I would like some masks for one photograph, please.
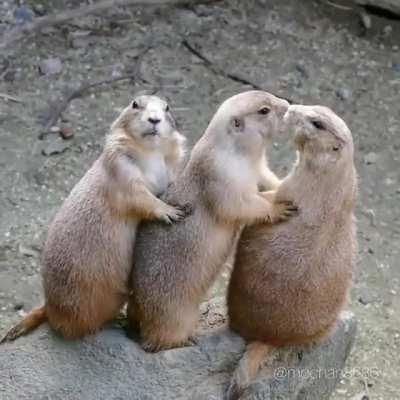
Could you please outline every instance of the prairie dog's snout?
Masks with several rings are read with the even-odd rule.
[[[292,131],[296,135],[300,133],[306,137],[309,137],[311,132],[309,124],[310,124],[310,120],[308,119],[303,106],[299,105],[290,105],[287,110],[283,118],[283,121],[286,128]]]
[[[166,109],[165,111],[166,106],[165,106],[158,101],[154,100],[150,100],[145,107],[142,114],[141,119],[144,123],[148,123],[155,126],[159,124],[161,122],[165,120],[166,116]]]

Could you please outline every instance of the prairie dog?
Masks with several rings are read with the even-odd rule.
[[[321,340],[334,328],[339,314],[345,304],[351,284],[357,249],[357,244],[354,213],[357,194],[357,179],[353,158],[353,143],[351,133],[344,121],[327,108],[319,106],[309,106],[291,105],[284,118],[288,129],[294,132],[294,140],[298,153],[298,160],[292,171],[272,196],[277,201],[292,200],[299,208],[299,214],[283,224],[275,225],[262,224],[245,228],[239,240],[235,262],[228,290],[228,311],[230,327],[250,343],[236,371],[227,395],[229,400],[238,398],[251,379],[255,377],[261,364],[274,347],[296,344],[305,344]]]
[[[179,165],[183,152],[184,137],[175,129],[175,124],[166,102],[155,96],[139,96],[125,108],[113,124],[106,140],[103,152],[88,171],[72,190],[51,224],[44,250],[42,275],[44,290],[45,304],[34,310],[9,332],[2,341],[11,340],[34,329],[47,319],[51,327],[65,338],[75,339],[94,332],[116,316],[128,298],[128,284],[133,254],[132,248],[138,223],[144,219],[155,219],[170,223],[183,218],[183,211],[167,204],[158,198],[166,189]]]
[[[216,278],[230,252],[237,231],[242,225],[262,221],[275,221],[286,218],[292,211],[289,204],[278,204],[274,206],[258,192],[258,185],[266,180],[265,150],[268,139],[276,132],[280,121],[288,107],[288,103],[268,93],[260,91],[249,91],[231,97],[221,105],[209,124],[204,134],[193,148],[189,161],[179,178],[167,191],[164,200],[172,204],[190,204],[192,213],[180,223],[168,227],[157,222],[141,224],[135,245],[135,258],[132,273],[132,293],[128,305],[128,318],[131,329],[139,332],[143,348],[148,351],[155,351],[184,345],[194,332],[198,319],[198,306]]]

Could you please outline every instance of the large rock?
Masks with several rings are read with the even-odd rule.
[[[400,0],[354,0],[359,4],[372,6],[384,9],[400,15]]]
[[[46,325],[30,335],[0,347],[0,396],[1,400],[28,399],[72,400],[132,399],[149,400],[168,399],[213,400],[222,399],[223,392],[244,349],[244,344],[241,338],[225,329],[202,337],[198,345],[152,354],[145,353],[138,344],[127,338],[123,330],[117,327],[109,327],[96,335],[77,342],[66,342],[50,332]],[[352,314],[347,313],[342,316],[336,332],[323,344],[305,349],[293,348],[280,352],[274,366],[274,372],[265,368],[257,379],[246,391],[244,398],[261,400],[294,399],[322,400],[328,398],[340,376],[339,372],[343,367],[352,345],[356,330],[356,321]]]

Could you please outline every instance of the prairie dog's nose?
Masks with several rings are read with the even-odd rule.
[[[156,125],[162,120],[156,117],[150,117],[149,116],[148,121],[151,123],[155,125]]]
[[[278,113],[280,118],[283,118],[287,113],[290,107],[290,105],[287,100],[281,99],[280,100],[279,109]]]

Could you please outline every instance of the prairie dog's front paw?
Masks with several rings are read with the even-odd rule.
[[[185,216],[186,215],[185,210],[182,209],[178,207],[175,207],[167,205],[163,209],[158,215],[158,218],[168,224],[172,224],[174,222],[182,220]]]
[[[287,220],[293,216],[297,214],[298,210],[297,206],[292,202],[290,201],[284,201],[286,202],[275,203],[272,205],[272,209],[270,214],[267,218],[267,221],[273,223],[282,222]]]

